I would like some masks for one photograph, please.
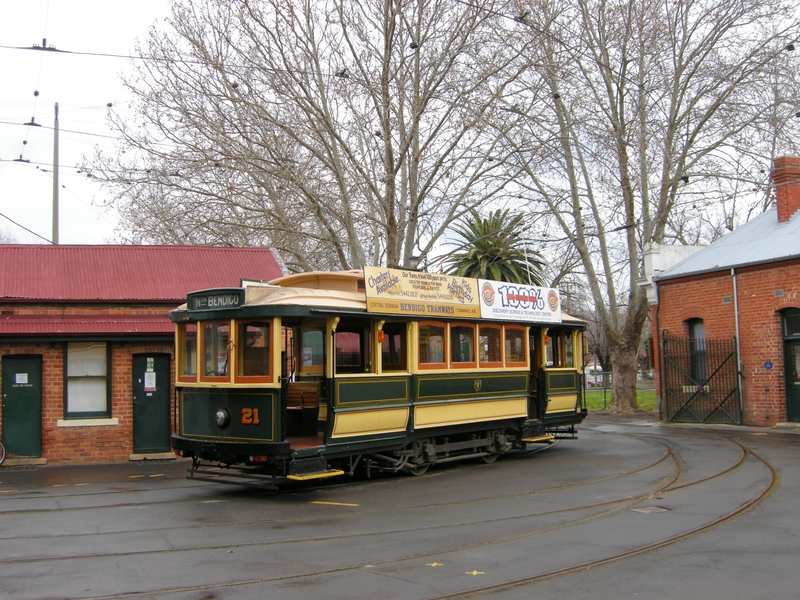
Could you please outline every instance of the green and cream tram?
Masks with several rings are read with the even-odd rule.
[[[287,479],[309,479],[351,473],[360,468],[422,474],[430,465],[477,456],[490,463],[506,451],[575,435],[575,427],[586,415],[582,392],[582,334],[585,324],[562,313],[557,290],[402,270],[368,267],[362,271],[299,274],[236,288],[205,290],[188,294],[187,304],[170,313],[176,327],[176,373],[177,431],[171,442],[178,455],[193,458],[192,476],[209,475],[256,479],[275,485]]]

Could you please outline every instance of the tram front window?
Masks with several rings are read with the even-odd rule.
[[[405,323],[388,323],[384,325],[382,332],[383,336],[381,340],[382,369],[386,371],[393,370],[406,370],[407,366],[406,349],[406,327]]]
[[[270,372],[269,368],[270,344],[270,324],[266,322],[239,323],[238,332],[238,343],[239,353],[238,376],[268,376]]]
[[[227,322],[209,322],[203,324],[203,328],[202,332],[203,336],[203,374],[206,376],[225,376],[228,372],[228,346],[230,338],[230,324]]]
[[[180,324],[179,333],[179,354],[180,358],[179,371],[179,376],[186,377],[195,378],[197,373],[197,325],[193,323]]]

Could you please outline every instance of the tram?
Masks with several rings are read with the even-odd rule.
[[[291,480],[305,480],[353,473],[358,469],[423,474],[431,465],[474,457],[490,463],[507,451],[576,436],[575,426],[586,417],[582,380],[584,322],[562,313],[558,290],[398,269],[367,267],[362,271],[304,273],[287,276],[267,283],[243,281],[240,288],[209,289],[188,294],[187,303],[170,313],[176,329],[176,431],[171,440],[176,454],[193,459],[189,477],[218,481],[253,482],[273,487]]]

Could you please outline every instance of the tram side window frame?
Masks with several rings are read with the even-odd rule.
[[[200,381],[230,381],[231,365],[231,360],[232,325],[230,320],[215,320],[213,321],[201,321],[199,329],[199,347],[201,351],[199,358],[201,362]],[[220,362],[222,344],[224,344],[225,352],[225,360],[223,365],[222,374],[220,374]],[[227,328],[227,340],[220,334]],[[208,331],[209,327],[212,331],[210,338]],[[208,369],[211,365],[214,369]],[[209,364],[209,360],[214,361]]]
[[[476,328],[475,324],[469,323],[449,323],[447,334],[449,340],[450,356],[450,367],[454,369],[473,369],[477,367],[476,344]]]
[[[417,358],[418,368],[422,370],[445,369],[448,367],[447,359],[449,355],[448,338],[449,340],[447,323],[438,321],[422,321],[418,323]],[[441,348],[431,348],[431,336],[429,330],[427,336],[423,336],[423,329],[436,327],[441,329]],[[433,359],[441,357],[441,361],[437,361],[431,360],[423,363],[423,354],[426,354]],[[428,351],[423,353],[423,342],[428,347]],[[438,333],[435,337],[439,337]]]
[[[404,372],[408,370],[408,343],[407,322],[390,322],[384,324],[379,334],[379,339],[381,359],[381,371],[399,371]],[[390,360],[385,359],[387,355]]]
[[[343,320],[338,323],[336,330],[336,346],[334,350],[334,365],[336,374],[349,374],[370,373],[375,372],[372,357],[372,320]],[[350,352],[346,353],[339,350],[345,346],[339,344],[342,335],[347,335],[351,346],[354,340],[358,339],[358,352],[354,353]],[[340,363],[340,357],[344,358],[346,356],[350,356],[352,361],[348,364]],[[357,357],[357,362],[352,362],[353,355]]]
[[[199,357],[198,347],[199,337],[199,328],[197,322],[178,323],[178,337],[177,352],[178,356],[176,366],[179,381],[184,382],[196,382],[198,377]],[[188,331],[191,328],[195,328],[193,332]]]
[[[274,325],[270,319],[262,319],[258,320],[252,320],[236,321],[236,336],[235,342],[236,352],[236,367],[233,381],[241,383],[270,383],[274,382],[273,365],[273,342],[272,338]],[[257,373],[247,372],[257,365],[266,367],[266,372]],[[257,328],[260,332],[256,339],[255,331],[249,331],[250,328]]]
[[[482,368],[499,368],[503,366],[503,351],[504,347],[503,338],[503,326],[495,324],[480,324],[478,328],[478,365]],[[496,356],[497,360],[492,360],[494,352],[494,345],[496,339]],[[481,356],[486,356],[486,359],[482,359]],[[488,333],[492,331],[494,335]]]
[[[527,367],[528,363],[528,336],[526,327],[514,325],[505,325],[503,333],[503,356],[505,367]],[[510,352],[510,347],[511,339],[519,340],[521,354],[515,354]],[[520,360],[512,360],[510,356],[520,356]]]

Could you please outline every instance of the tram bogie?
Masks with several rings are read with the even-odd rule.
[[[191,293],[185,306],[172,313],[177,339],[176,394],[178,425],[172,446],[179,455],[193,458],[192,476],[202,478],[210,473],[275,485],[283,481],[317,479],[363,470],[420,474],[433,465],[471,458],[492,462],[503,453],[573,435],[586,413],[582,393],[582,322],[562,317],[556,294],[549,290],[549,305],[557,304],[558,314],[543,323],[518,308],[507,316],[483,316],[476,304],[474,280],[420,273],[383,269],[377,278],[373,272],[317,273],[286,277],[271,284]],[[377,280],[409,283],[400,293],[402,299],[424,290],[438,301],[396,301],[385,287],[369,292]],[[548,290],[515,287],[518,305],[540,304]],[[492,282],[482,282],[481,296],[489,297]],[[448,289],[458,296],[450,303],[441,301]]]

